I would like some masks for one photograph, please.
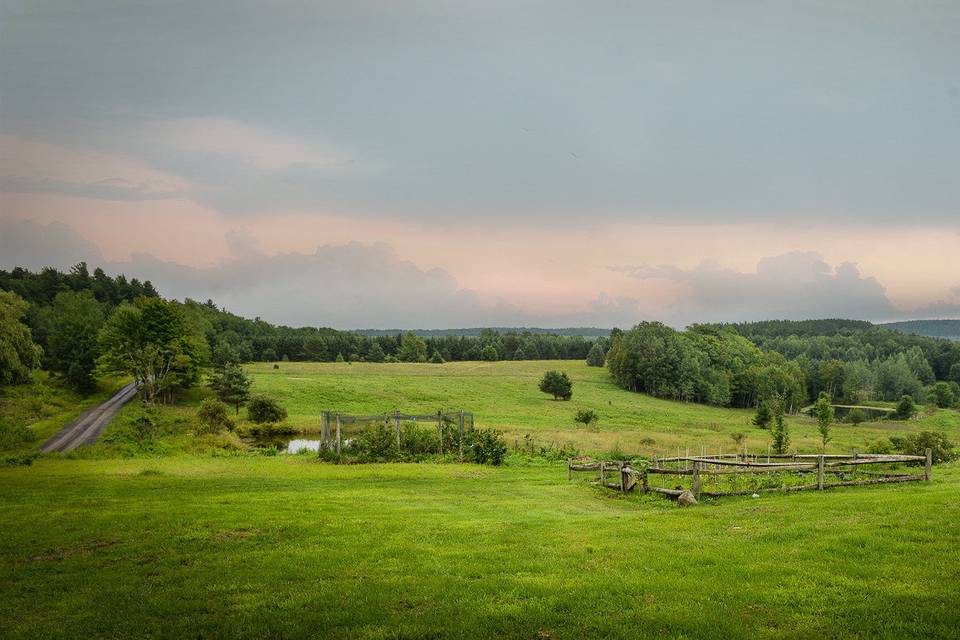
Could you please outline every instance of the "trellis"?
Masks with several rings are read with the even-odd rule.
[[[352,424],[392,424],[398,449],[401,447],[401,422],[405,421],[435,423],[440,441],[440,453],[443,454],[443,424],[457,424],[459,453],[463,456],[463,443],[465,434],[474,432],[474,414],[463,410],[451,411],[440,411],[430,414],[404,414],[398,410],[391,413],[368,415],[350,415],[332,411],[321,412],[321,443],[327,447],[332,443],[338,456],[341,454],[343,439],[342,434],[345,426]]]

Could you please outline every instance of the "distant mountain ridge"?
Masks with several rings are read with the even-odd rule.
[[[491,330],[497,333],[504,334],[515,333],[519,334],[526,333],[541,335],[579,336],[588,338],[605,337],[610,335],[610,329],[591,327],[573,327],[552,329],[535,327],[475,327],[471,328],[449,329],[358,329],[351,332],[364,336],[373,337],[392,336],[409,332],[424,338],[446,336],[479,336],[483,330]]]
[[[914,320],[886,323],[876,325],[881,327],[890,329],[909,334],[960,341],[960,319],[939,319],[937,320]]]

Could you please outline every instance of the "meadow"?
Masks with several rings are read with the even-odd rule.
[[[329,410],[347,414],[375,414],[400,410],[411,413],[430,413],[442,409],[462,409],[475,412],[478,426],[504,431],[511,446],[529,436],[542,446],[572,444],[583,451],[599,453],[617,450],[641,454],[676,454],[678,448],[699,453],[701,446],[713,453],[738,449],[731,436],[735,433],[744,433],[744,444],[753,452],[766,452],[770,433],[752,425],[753,411],[671,401],[626,391],[616,386],[605,369],[570,360],[560,361],[454,362],[441,364],[305,363],[254,364],[245,367],[254,380],[253,391],[275,397],[289,410],[289,423],[303,432],[319,432],[321,411]],[[929,429],[945,431],[954,440],[960,439],[960,413],[954,410],[938,410],[930,406],[915,420],[867,422],[857,426],[836,423],[828,451],[864,450],[871,442],[900,434]],[[821,443],[814,419],[804,416],[788,417],[793,447],[806,452],[820,451]],[[574,382],[571,401],[556,401],[538,390],[538,379],[550,368],[565,371]],[[574,421],[576,409],[592,409],[600,415],[599,423],[588,430]]]
[[[960,534],[960,466],[937,467],[932,483],[709,501],[696,509],[680,509],[661,497],[607,493],[584,481],[567,482],[563,465],[519,463],[497,468],[450,464],[336,466],[305,456],[174,457],[128,460],[39,460],[27,468],[0,468],[0,610],[6,638],[108,637],[553,638],[645,637],[856,638],[956,637]]]

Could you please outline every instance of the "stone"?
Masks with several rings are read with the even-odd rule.
[[[678,496],[677,502],[678,506],[684,507],[696,505],[699,503],[692,492],[688,490],[686,490]]]

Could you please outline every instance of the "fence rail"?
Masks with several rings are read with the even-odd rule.
[[[464,434],[474,430],[474,414],[463,410],[453,411],[441,411],[431,414],[405,414],[398,410],[391,413],[368,415],[355,415],[343,414],[333,411],[322,411],[321,416],[321,441],[324,445],[333,441],[337,455],[341,455],[343,442],[342,431],[345,424],[372,424],[376,423],[388,425],[392,424],[398,449],[401,447],[401,422],[407,421],[436,423],[437,429],[440,436],[440,453],[443,454],[443,445],[442,430],[444,424],[457,425],[460,454],[462,457]],[[335,425],[335,432],[331,433],[331,424]]]
[[[675,498],[688,489],[698,500],[701,496],[714,497],[748,495],[756,493],[819,490],[830,488],[916,481],[930,481],[932,476],[932,449],[927,449],[924,456],[881,454],[794,454],[769,456],[792,461],[788,462],[760,462],[746,453],[711,456],[679,456],[668,458],[654,458],[652,464],[647,461],[620,460],[580,461],[568,460],[568,481],[578,472],[599,472],[598,485],[628,493],[638,485],[644,493],[658,493]],[[782,486],[707,492],[702,489],[703,477],[757,475],[785,472],[795,473],[799,479],[805,474],[816,474],[817,482]],[[667,476],[691,477],[690,489],[651,486],[651,476]],[[903,470],[865,471],[860,468],[866,465],[915,464],[923,463],[923,473],[910,473]],[[836,481],[827,481],[827,476],[838,477]],[[861,479],[852,479],[858,475],[869,476]],[[608,476],[616,481],[609,483]]]

